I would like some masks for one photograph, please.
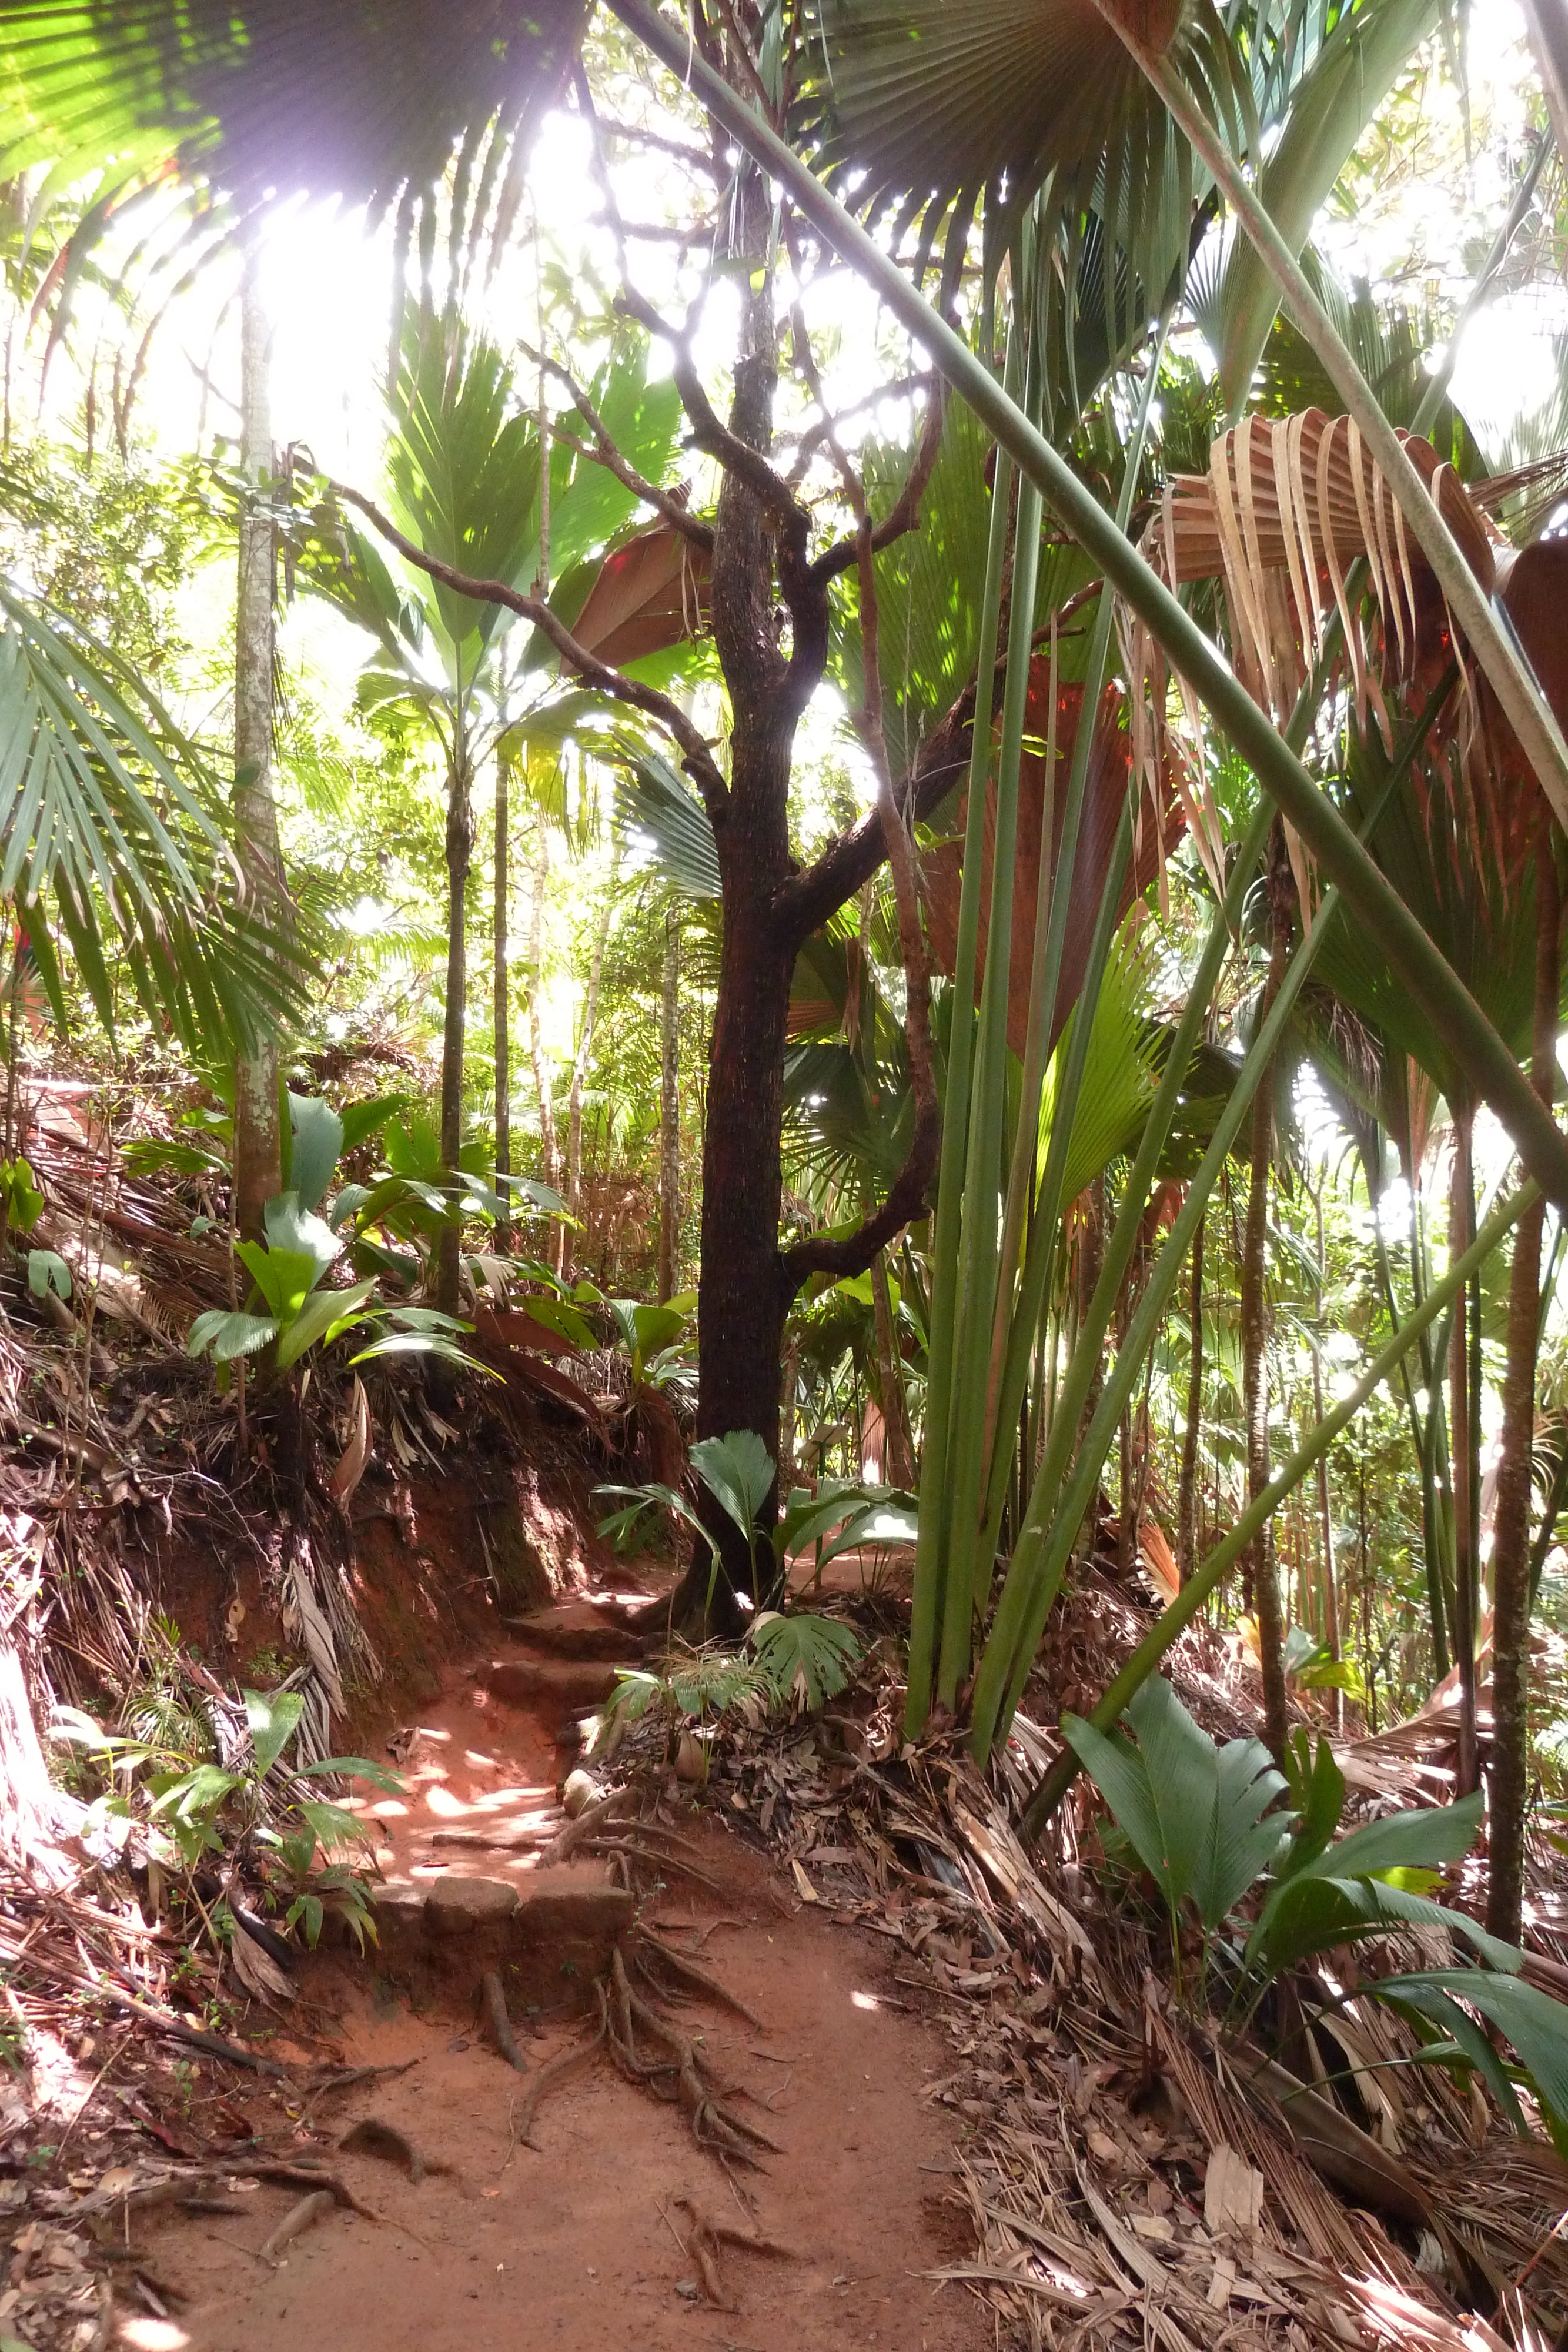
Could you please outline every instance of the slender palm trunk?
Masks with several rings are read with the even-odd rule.
[[[460,731],[455,738],[448,776],[445,847],[448,884],[448,947],[443,1048],[440,1132],[442,1160],[446,1169],[455,1170],[461,1150],[466,975],[466,887],[471,866],[475,835],[472,804],[472,779],[466,745]],[[446,1314],[457,1315],[461,1301],[461,1234],[456,1221],[443,1227],[438,1255],[437,1304]]]
[[[1462,1291],[1455,1301],[1450,1341],[1449,1377],[1456,1577],[1454,1633],[1460,1696],[1457,1795],[1468,1795],[1479,1786],[1477,1732],[1477,1562],[1473,1540],[1474,1435],[1472,1431],[1469,1293]],[[1462,1095],[1453,1102],[1454,1150],[1449,1222],[1449,1259],[1462,1255],[1473,1240],[1473,1183],[1471,1169],[1472,1106]]]
[[[1332,1658],[1337,1665],[1343,1654],[1327,1454],[1321,1456],[1317,1467],[1317,1490],[1323,1559],[1325,1635]],[[1314,1197],[1317,1237],[1318,1301],[1312,1355],[1313,1407],[1315,1422],[1323,1418],[1322,1352],[1324,1328],[1323,1305],[1326,1288],[1326,1250],[1322,1183]],[[1336,1728],[1343,1734],[1344,1727],[1344,1694],[1341,1688],[1333,1695]]]
[[[1244,1405],[1247,1432],[1249,1503],[1256,1502],[1270,1482],[1268,1338],[1265,1266],[1276,1070],[1271,1066],[1260,1084],[1252,1109],[1250,1176],[1242,1265],[1240,1315],[1244,1365]],[[1284,1625],[1278,1582],[1272,1528],[1265,1524],[1252,1541],[1249,1564],[1260,1646],[1267,1743],[1277,1762],[1283,1766],[1289,1732],[1283,1661]],[[1277,824],[1271,840],[1270,888],[1272,930],[1270,958],[1258,1017],[1260,1025],[1268,1019],[1285,973],[1291,929],[1285,898],[1290,884],[1281,828]]]
[[[239,525],[235,644],[234,812],[237,853],[254,909],[262,921],[279,922],[286,901],[272,774],[275,533],[270,509],[270,483],[274,467],[269,398],[270,331],[261,301],[255,245],[246,241],[241,294],[242,394],[241,457],[246,490]],[[234,1147],[234,1218],[242,1238],[262,1237],[264,1203],[282,1189],[278,1055],[275,1034],[236,1055]]]
[[[612,839],[611,870],[594,935],[582,1025],[574,1059],[569,1097],[567,1189],[568,1204],[573,1217],[581,1217],[582,1098],[597,1020],[604,956],[614,908],[619,866],[619,840]]]
[[[497,751],[494,843],[494,919],[495,1160],[498,1194],[509,1204],[509,1190],[504,1180],[511,1173],[508,926],[509,869],[509,755],[503,745]],[[513,1228],[509,1215],[497,1223],[494,1243],[499,1255],[509,1255]]]
[[[542,972],[546,908],[549,874],[549,847],[546,819],[539,813],[532,878],[529,939],[530,979],[528,1006],[530,1049],[539,1114],[543,1172],[546,1182],[559,1190],[562,1180],[548,1061],[544,1046],[541,1005]],[[558,1266],[564,1238],[564,1226],[558,1228]]]
[[[915,1482],[914,1454],[885,1262],[885,1252],[878,1252],[871,1267],[881,1402],[886,1434],[884,1473],[890,1485],[911,1491]]]
[[[1531,1579],[1530,1516],[1535,1407],[1535,1369],[1540,1334],[1541,1260],[1545,1203],[1537,1197],[1516,1228],[1510,1294],[1500,1457],[1494,1529],[1493,1743],[1490,1770],[1490,1864],[1487,1922],[1490,1931],[1512,1943],[1520,1938],[1522,1890],[1524,1828],[1528,1778],[1528,1698]],[[1550,814],[1542,803],[1538,821],[1535,863],[1537,925],[1532,1079],[1542,1102],[1550,1108],[1554,1096],[1560,982],[1560,909],[1555,850]]]
[[[1203,1290],[1205,1224],[1198,1223],[1191,1256],[1189,1306],[1189,1376],[1178,1495],[1178,1567],[1184,1581],[1192,1572],[1196,1559],[1195,1514],[1201,1429],[1203,1363]]]
[[[666,914],[662,1008],[660,1215],[658,1287],[660,1303],[669,1300],[676,1289],[680,1232],[680,1133],[678,1002],[680,955],[680,926],[673,910]]]

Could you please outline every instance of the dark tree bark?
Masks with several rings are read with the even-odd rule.
[[[1240,1306],[1249,1502],[1255,1502],[1269,1484],[1266,1250],[1276,1067],[1272,1062],[1263,1075],[1252,1108],[1250,1175],[1241,1274]],[[1283,1619],[1277,1574],[1272,1527],[1265,1524],[1249,1548],[1249,1566],[1260,1654],[1266,1741],[1278,1764],[1283,1766],[1289,1735],[1283,1657]],[[1283,980],[1291,934],[1291,880],[1281,825],[1277,821],[1270,840],[1269,894],[1272,947],[1258,1016],[1260,1029],[1270,1015]]]
[[[1178,1567],[1184,1582],[1191,1575],[1196,1562],[1195,1507],[1202,1415],[1204,1223],[1200,1222],[1195,1235],[1190,1265],[1189,1317],[1189,1380],[1178,1491]]]
[[[510,1133],[509,981],[509,756],[504,745],[497,751],[494,845],[494,922],[495,1154],[498,1193],[509,1202],[509,1189],[502,1180],[511,1173]],[[508,1216],[497,1225],[494,1244],[499,1255],[510,1254],[511,1221]]]
[[[246,241],[241,298],[242,378],[241,458],[246,490],[239,521],[235,645],[234,814],[238,857],[254,906],[265,920],[277,923],[287,906],[273,782],[273,710],[275,540],[270,483],[275,466],[270,417],[270,331],[260,298],[254,243]],[[264,1239],[263,1206],[282,1189],[278,1047],[271,1034],[236,1056],[234,1136],[234,1219],[243,1239]]]
[[[680,953],[680,925],[673,910],[666,916],[662,1009],[660,1213],[658,1288],[660,1303],[666,1302],[675,1291],[680,1224],[680,1136],[678,1000]]]
[[[443,1165],[455,1170],[461,1147],[463,1063],[465,1023],[466,949],[465,894],[474,845],[471,780],[465,750],[459,738],[449,767],[445,844],[449,894],[447,964],[443,1053],[440,1136]],[[438,1254],[437,1304],[444,1313],[456,1315],[460,1306],[460,1233],[455,1221],[443,1227]]]
[[[1456,1570],[1454,1639],[1460,1697],[1456,1795],[1470,1794],[1479,1785],[1476,1640],[1477,1559],[1472,1541],[1474,1462],[1469,1356],[1470,1298],[1468,1286],[1455,1300],[1449,1350],[1450,1424]],[[1474,1211],[1471,1148],[1473,1106],[1460,1095],[1451,1104],[1454,1135],[1448,1242],[1450,1263],[1464,1254],[1473,1240]]]
[[[1490,1932],[1512,1943],[1520,1940],[1528,1770],[1528,1696],[1531,1570],[1530,1528],[1535,1407],[1535,1368],[1539,1342],[1541,1260],[1545,1203],[1539,1196],[1525,1212],[1516,1229],[1511,1279],[1500,1454],[1494,1525],[1493,1740],[1490,1769],[1490,1858],[1487,1924]],[[1537,1094],[1550,1111],[1554,1096],[1560,982],[1560,906],[1555,846],[1550,813],[1542,803],[1537,823],[1535,868],[1537,920],[1532,1076]]]

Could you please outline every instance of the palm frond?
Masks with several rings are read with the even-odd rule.
[[[453,0],[434,10],[423,0],[327,0],[303,10],[292,0],[8,0],[0,89],[0,167],[11,173],[42,162],[76,179],[109,162],[120,184],[169,163],[234,195],[245,210],[272,196],[340,194],[382,216],[411,196],[416,203],[443,183],[462,138],[486,127],[522,145],[563,86],[586,22],[586,0]]]
[[[45,612],[0,580],[0,894],[14,898],[57,1020],[65,1026],[66,1008],[49,906],[99,1017],[112,1029],[116,1010],[108,952],[112,941],[149,1015],[172,1024],[193,1048],[228,1031],[245,1039],[298,1009],[310,964],[308,951],[259,926],[240,904],[239,875],[224,839],[221,791],[197,751],[130,666],[61,614]]]
[[[677,895],[696,903],[716,902],[721,898],[721,878],[712,825],[705,808],[662,755],[645,748],[628,747],[626,767],[620,782],[614,821],[629,846],[641,853]]]
[[[1260,176],[1259,194],[1292,250],[1301,251],[1311,232],[1312,225],[1401,71],[1446,12],[1446,0],[1372,0],[1372,4],[1339,12],[1337,23],[1304,52],[1305,63],[1283,100],[1269,110],[1284,125]],[[1279,305],[1278,289],[1249,241],[1238,237],[1231,249],[1210,334],[1231,413],[1244,401]]]

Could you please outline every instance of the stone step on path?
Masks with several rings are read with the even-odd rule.
[[[618,1603],[579,1596],[521,1617],[502,1618],[503,1626],[528,1649],[571,1661],[591,1660],[622,1664],[644,1646],[637,1635],[628,1629]]]
[[[509,2005],[519,2014],[576,2013],[591,2005],[593,1983],[609,1969],[612,1951],[632,1925],[633,1899],[625,1890],[596,1881],[585,1883],[562,1873],[563,1880],[527,1886],[481,1876],[447,1875],[427,1885],[404,1883],[388,1885],[376,1893],[377,1972],[407,1989],[417,2008],[451,2004],[459,2011],[476,1999],[487,1969],[500,1974]]]

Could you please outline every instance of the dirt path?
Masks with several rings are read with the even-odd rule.
[[[307,2121],[284,2100],[256,2100],[254,2116],[274,2149],[325,2156],[382,2224],[339,2209],[293,2242],[276,2269],[255,2254],[304,2188],[244,2184],[224,2193],[225,2210],[148,2222],[151,2269],[188,2298],[168,2319],[123,2322],[119,2341],[146,2352],[296,2352],[303,2340],[343,2352],[465,2352],[730,2347],[737,2352],[979,2352],[992,2334],[964,2289],[921,2274],[973,2249],[967,2222],[951,2204],[950,2143],[921,2089],[950,2068],[949,2044],[913,2012],[876,1939],[812,1915],[764,1860],[709,1815],[685,1824],[712,1889],[674,1878],[644,1907],[649,1925],[695,1957],[767,2023],[762,2030],[706,2003],[677,2012],[740,2094],[731,2103],[780,2147],[735,2188],[680,2112],[615,2074],[605,2058],[543,2099],[529,2147],[514,2137],[532,2070],[584,2039],[583,1996],[567,1946],[544,1998],[513,2008],[528,2073],[506,2066],[474,2016],[475,1948],[443,1942],[437,1968],[413,1970],[417,2015],[396,1990],[398,1937],[363,1970],[325,1960],[307,1990],[315,2027],[349,2063],[411,2069],[332,2095]],[[405,1755],[406,1799],[378,1801],[393,1917],[431,1888],[481,1877],[538,1890],[538,1845],[561,1823],[555,1785],[570,1759],[553,1744],[562,1707],[558,1673],[527,1704],[500,1699],[469,1671],[422,1718]],[[778,2242],[775,2257],[723,2247],[719,2277],[727,2312],[706,2299],[692,2237],[694,2212]],[[423,2156],[423,2181],[364,2152],[336,2154],[336,2141],[367,2116],[391,2125]],[[607,1865],[584,1862],[548,1874],[551,1887],[603,1885]],[[453,1834],[525,1840],[524,1851],[448,1843]]]

